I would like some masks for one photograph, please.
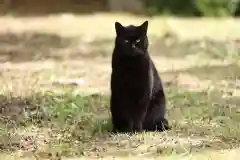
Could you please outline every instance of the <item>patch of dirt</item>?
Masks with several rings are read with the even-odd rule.
[[[110,57],[106,58],[95,58],[91,60],[85,59],[81,61],[76,61],[70,60],[59,63],[55,61],[45,61],[22,63],[1,63],[1,71],[2,78],[0,78],[1,84],[2,85],[9,90],[22,90],[38,88],[43,88],[47,89],[53,88],[57,88],[60,86],[67,86],[72,87],[76,90],[95,92],[109,92],[110,79],[111,69],[111,61]],[[179,60],[171,59],[159,57],[153,57],[155,63],[164,83],[168,83],[169,79],[169,74],[165,74],[165,72],[182,68],[188,68],[194,66],[194,62],[190,63],[186,63],[185,59]],[[211,83],[208,81],[201,81],[197,78],[189,74],[181,74],[172,74],[173,78],[170,79],[171,83],[175,83],[190,90],[192,89],[194,90],[205,89]],[[19,84],[26,84],[27,82],[28,84],[27,88],[25,85],[21,87]]]
[[[178,82],[176,82],[178,86],[188,89],[190,91],[200,91],[208,89],[211,85],[211,81],[209,80],[201,80],[198,78],[189,74],[179,74],[177,79],[176,81]]]
[[[59,62],[51,60],[31,62],[15,63],[8,62],[4,63],[0,63],[1,69],[1,74],[2,78],[0,78],[1,85],[3,90],[11,90],[18,94],[23,94],[22,90],[26,90],[31,91],[36,89],[39,90],[40,88],[44,90],[59,90],[59,86],[61,88],[68,87],[72,88],[76,91],[81,91],[88,92],[92,93],[101,92],[109,93],[111,68],[111,59],[112,58],[108,57],[97,58],[77,60],[67,60]],[[182,70],[197,66],[193,57],[191,62],[188,58],[178,59],[168,58],[156,56],[152,56],[160,75],[162,79],[165,84],[174,84],[189,90],[193,90],[198,91],[208,88],[213,83],[209,80],[201,80],[194,75],[178,72],[178,70]],[[209,66],[217,64],[222,62],[216,60],[207,60],[203,63],[197,64],[199,66],[203,66],[207,63],[211,62]]]

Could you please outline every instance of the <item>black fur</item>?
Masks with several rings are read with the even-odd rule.
[[[135,26],[131,25],[126,27],[122,26],[119,22],[115,22],[116,37],[115,42],[115,46],[112,57],[111,91],[110,107],[112,116],[113,132],[133,132],[146,130],[147,131],[152,131],[156,130],[161,131],[169,129],[168,121],[164,118],[165,112],[165,96],[160,78],[148,52],[148,36],[147,38],[148,21],[145,21],[141,26]]]

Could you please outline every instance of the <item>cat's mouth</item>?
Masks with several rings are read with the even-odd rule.
[[[144,54],[144,51],[138,47],[134,44],[132,44],[132,49],[138,54]]]

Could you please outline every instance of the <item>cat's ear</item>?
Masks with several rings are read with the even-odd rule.
[[[124,28],[119,22],[115,22],[115,26],[116,34],[119,35],[123,29]]]
[[[140,25],[141,31],[145,34],[147,34],[148,26],[148,21],[145,21],[144,23]]]

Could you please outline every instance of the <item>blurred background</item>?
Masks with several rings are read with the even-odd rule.
[[[124,25],[131,24],[139,24],[148,19],[150,23],[149,36],[153,45],[153,54],[165,54],[170,55],[174,54],[181,55],[181,52],[197,52],[195,51],[187,51],[193,48],[188,46],[201,47],[199,40],[211,41],[211,48],[205,47],[205,49],[212,49],[211,54],[220,57],[219,52],[224,52],[221,54],[226,54],[226,47],[229,47],[229,43],[222,42],[230,39],[232,44],[236,45],[236,41],[231,41],[239,38],[239,25],[237,17],[240,15],[240,5],[239,0],[187,0],[183,1],[173,0],[165,1],[167,0],[57,0],[40,1],[26,0],[1,0],[0,9],[1,15],[0,19],[1,23],[0,31],[1,31],[0,53],[2,61],[11,60],[30,59],[34,57],[37,59],[47,57],[54,57],[62,58],[68,56],[72,56],[103,55],[110,54],[112,47],[115,34],[113,23],[120,20]],[[163,53],[158,53],[154,52],[154,46],[160,47]],[[174,53],[176,47],[179,53]],[[185,43],[178,43],[182,39]],[[169,47],[170,43],[175,45]],[[212,48],[219,45],[217,49]],[[167,38],[168,43],[164,43]],[[59,54],[59,52],[64,52],[64,54]]]
[[[79,64],[84,63],[95,58],[94,63],[101,65],[99,59],[106,60],[106,77],[100,85],[107,87],[110,69],[109,65],[113,48],[115,35],[114,22],[118,21],[124,25],[134,24],[139,25],[148,19],[149,23],[149,29],[148,33],[150,42],[150,53],[161,66],[162,72],[171,68],[182,68],[186,58],[190,58],[192,62],[195,58],[197,63],[204,62],[208,59],[219,60],[223,61],[227,59],[239,60],[239,46],[238,39],[240,35],[240,20],[237,18],[240,14],[240,4],[239,0],[187,0],[183,1],[175,0],[71,0],[50,0],[46,1],[20,0],[1,0],[0,9],[1,14],[0,19],[0,62],[5,69],[20,64],[27,67],[26,63],[32,63],[33,66],[43,62],[54,64],[60,64],[70,62],[67,66],[76,70],[81,68]],[[95,85],[91,80],[98,75],[89,72],[85,75],[88,77],[89,85]],[[72,66],[72,61],[77,61],[78,65]],[[65,76],[72,71],[67,70]],[[174,62],[177,58],[181,63]],[[168,61],[167,65],[163,63]],[[87,66],[88,69],[93,66]],[[75,75],[69,75],[70,78]],[[78,73],[75,77],[79,77]],[[6,63],[11,65],[6,66]]]
[[[159,71],[162,72],[184,68],[188,68],[190,64],[194,66],[209,62],[232,60],[239,60],[239,46],[238,39],[240,36],[240,20],[237,18],[240,14],[240,4],[239,0],[187,0],[183,1],[175,0],[68,0],[43,0],[39,1],[27,0],[1,0],[0,9],[1,14],[0,19],[0,63],[3,77],[5,76],[16,77],[12,72],[13,68],[18,68],[18,75],[23,74],[22,77],[27,74],[29,78],[38,70],[40,75],[44,76],[44,79],[51,80],[50,85],[56,84],[51,81],[59,80],[61,77],[68,78],[80,78],[85,79],[81,84],[81,89],[97,88],[104,88],[107,92],[110,72],[110,66],[111,56],[114,45],[115,31],[114,22],[118,21],[124,25],[134,24],[139,25],[148,19],[149,23],[149,27],[148,34],[150,42],[149,50],[154,60],[159,66]],[[97,76],[98,79],[100,75],[102,76],[97,83],[94,81]],[[21,67],[25,68],[20,72]],[[98,67],[102,65],[102,70]],[[41,65],[44,61],[45,65]]]

